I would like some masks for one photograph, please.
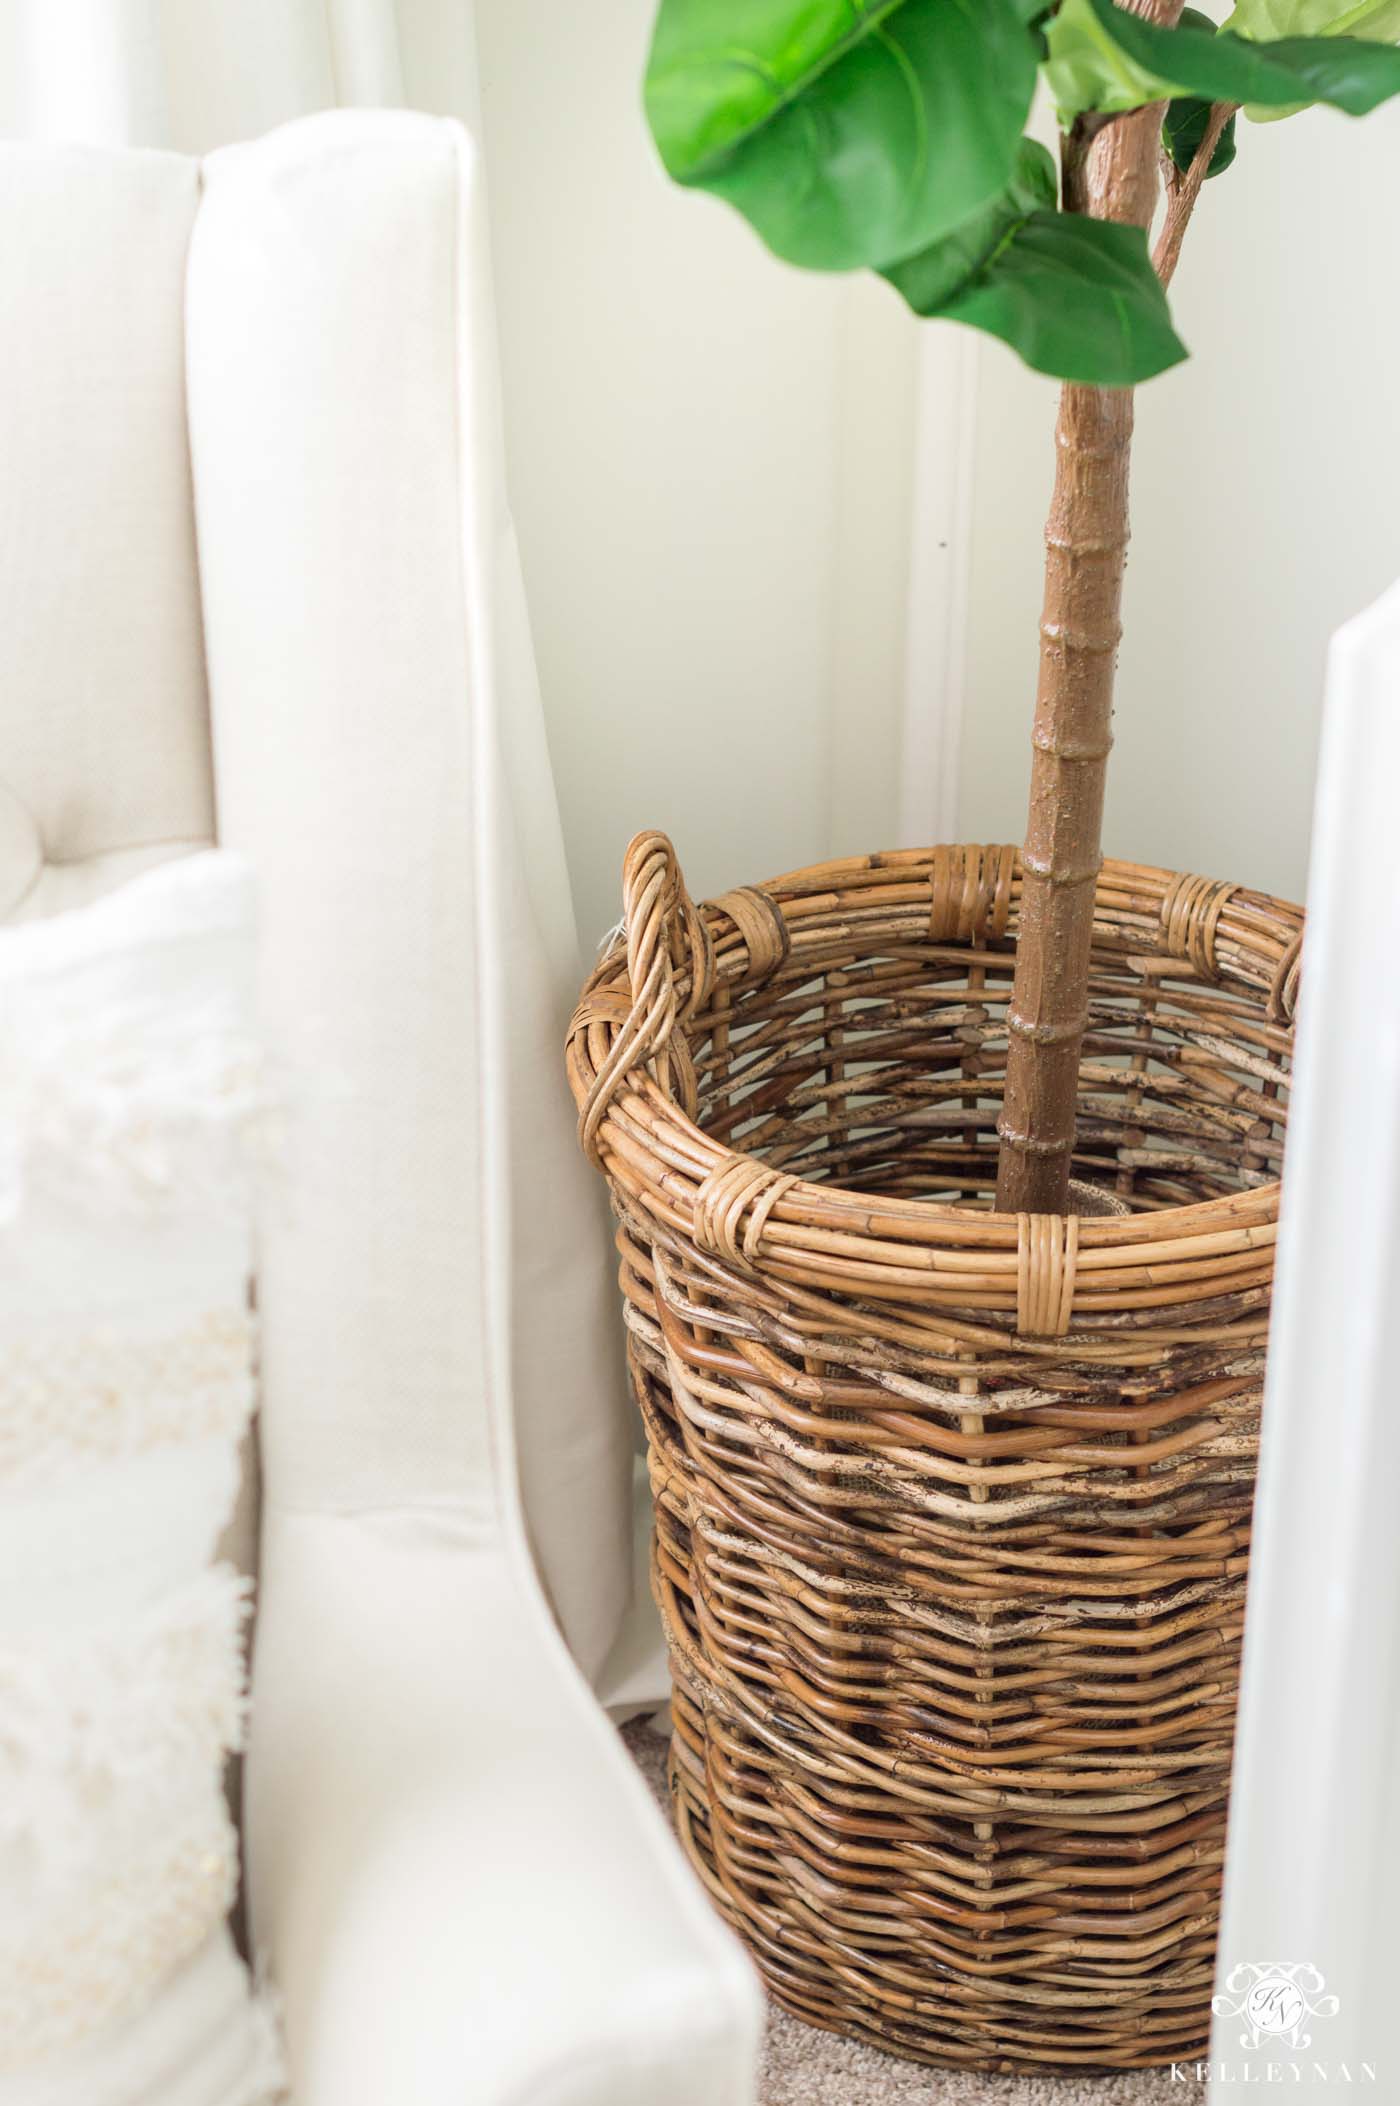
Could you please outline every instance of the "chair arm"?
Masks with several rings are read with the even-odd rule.
[[[749,2106],[761,2004],[752,1972],[702,1896],[637,1775],[507,1553],[487,1541],[474,1549],[460,1512],[318,1515],[271,1510],[264,1519],[262,1629],[255,1672],[256,1732],[250,1756],[248,1808],[254,1935],[281,1988],[297,2106],[656,2106]],[[433,1672],[449,1630],[461,1673]]]

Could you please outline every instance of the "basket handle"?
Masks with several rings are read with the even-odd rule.
[[[662,1089],[678,1097],[688,1116],[695,1117],[697,1102],[696,1076],[685,1039],[675,1031],[709,1000],[714,978],[714,956],[708,928],[690,899],[671,840],[654,829],[634,836],[623,860],[623,935],[626,947],[631,1006],[584,1101],[579,1123],[580,1141],[591,1161],[600,1164],[597,1134],[608,1109],[629,1075],[646,1064]]]

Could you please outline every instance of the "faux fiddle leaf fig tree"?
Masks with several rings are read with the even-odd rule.
[[[1166,301],[1187,224],[1205,182],[1235,159],[1237,111],[1263,122],[1320,103],[1360,116],[1400,90],[1400,0],[1242,0],[1222,25],[1178,0],[661,0],[646,74],[645,110],[666,170],[680,183],[709,190],[739,209],[780,259],[815,270],[874,269],[922,316],[962,322],[1005,340],[1031,368],[1061,380],[1021,906],[996,1200],[1004,1211],[1066,1212],[1094,905],[1128,524],[1128,470],[1135,387],[1186,357]],[[1060,122],[1059,161],[1024,133],[1037,80],[1044,80]],[[1154,249],[1148,243],[1163,182],[1166,208]]]

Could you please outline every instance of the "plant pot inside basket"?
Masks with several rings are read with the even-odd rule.
[[[590,980],[570,1035],[570,1066],[586,1144],[607,1173],[617,1214],[632,1377],[647,1429],[657,1516],[653,1574],[675,1675],[672,1781],[682,1842],[780,2000],[799,2015],[921,2060],[986,2069],[1059,2071],[1157,2064],[1206,2052],[1301,914],[1263,894],[1112,862],[1099,880],[1074,1175],[1126,1211],[1112,1217],[1009,1216],[991,1211],[1020,879],[1014,850],[952,847],[827,864],[693,908],[664,836],[634,842],[625,871],[626,934]]]

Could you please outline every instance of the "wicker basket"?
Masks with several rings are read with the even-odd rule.
[[[585,1147],[607,1174],[618,1219],[632,1377],[648,1433],[657,1515],[653,1576],[675,1670],[672,1782],[680,1835],[717,1905],[748,1944],[777,1999],[801,2017],[928,2062],[1010,2072],[1156,2065],[1205,2053],[1302,914],[1259,893],[1124,863],[1106,862],[1097,887],[1090,1024],[1082,1061],[1076,1175],[1129,1210],[1116,1218],[1007,1216],[990,1211],[1020,881],[1014,849],[957,847],[831,863],[693,907],[664,835],[635,840],[624,867],[625,930],[589,981],[570,1033],[569,1063]]]

